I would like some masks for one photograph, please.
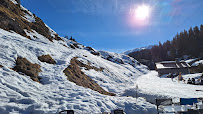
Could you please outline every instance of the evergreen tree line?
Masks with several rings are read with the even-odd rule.
[[[191,57],[199,57],[201,56],[201,52],[203,52],[203,25],[201,25],[199,29],[198,25],[193,28],[191,27],[188,31],[184,30],[185,31],[176,34],[172,41],[167,40],[167,41],[163,43],[163,44],[159,42],[159,45],[154,45],[151,49],[147,49],[131,53],[128,55],[138,60],[149,60],[155,62],[157,62],[169,60],[175,60],[175,58],[181,58],[185,55],[187,55]]]

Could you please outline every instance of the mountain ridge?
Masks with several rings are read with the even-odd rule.
[[[142,48],[137,48],[123,52],[123,54],[126,54],[127,55],[134,52],[139,51],[146,49],[150,49],[154,46],[152,45],[148,45],[150,46],[140,47]]]

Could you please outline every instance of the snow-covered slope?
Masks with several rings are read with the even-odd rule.
[[[122,53],[128,55],[129,54],[133,52],[134,52],[146,49],[150,49],[154,46],[153,45],[149,45],[149,46],[138,48],[136,48]]]
[[[11,33],[4,30],[0,29],[0,64],[4,66],[3,68],[0,68],[0,91],[1,105],[0,111],[4,113],[12,112],[25,113],[33,112],[36,113],[55,113],[58,111],[65,109],[73,109],[80,113],[86,112],[93,113],[110,112],[115,109],[119,108],[123,109],[127,112],[135,112],[146,113],[155,109],[154,105],[147,103],[144,99],[140,99],[138,104],[134,98],[119,97],[119,94],[126,89],[129,85],[133,85],[136,78],[140,76],[141,72],[129,64],[121,65],[108,61],[98,56],[93,55],[86,50],[78,49],[73,49],[65,47],[66,43],[62,41],[57,41],[51,42],[46,38],[41,35],[36,33],[30,33],[30,37],[33,34],[38,38],[30,40],[15,33]],[[67,80],[65,75],[64,75],[63,71],[70,63],[71,58],[78,57],[78,61],[79,60],[83,62],[90,62],[90,64],[97,67],[101,67],[105,69],[103,72],[97,72],[93,70],[83,70],[86,74],[94,80],[102,87],[106,90],[110,92],[116,93],[118,96],[113,97],[109,96],[102,95],[92,90],[78,86],[75,84]],[[30,62],[40,64],[42,72],[38,75],[41,77],[42,84],[33,81],[27,76],[18,73],[10,69],[14,67],[16,58],[20,56],[21,57],[27,58]],[[50,54],[57,63],[56,65],[52,65],[38,61],[37,57],[44,54]]]
[[[133,72],[137,72],[138,75],[140,72],[140,76],[141,75],[145,74],[149,72],[149,70],[147,66],[143,65],[133,58],[124,54],[119,54],[111,52],[103,51],[99,51],[99,52],[101,55],[101,57],[110,61],[118,64],[123,66],[131,64],[130,65],[132,66],[137,70]]]
[[[173,79],[173,81],[172,82],[171,78],[161,78],[159,77],[157,72],[155,71],[151,71],[151,72],[138,78],[136,81],[136,85],[138,85],[138,96],[140,96],[144,97],[149,101],[155,103],[155,98],[174,98],[172,99],[176,101],[174,102],[180,102],[179,99],[180,98],[202,98],[203,96],[202,89],[202,85],[195,85],[187,84],[188,77],[189,78],[194,78],[197,80],[203,74],[199,73],[195,74],[191,74],[183,75],[183,79],[185,80],[185,83],[181,81],[181,82],[176,81],[178,80],[177,77]],[[135,86],[134,86],[125,91],[123,95],[129,95],[134,96],[136,95]],[[201,91],[198,91],[199,90]]]
[[[182,83],[178,83],[175,78],[173,82],[171,79],[157,77],[159,75],[154,71],[150,72],[147,67],[141,64],[136,60],[124,54],[119,54],[103,51],[98,51],[90,47],[86,47],[72,40],[69,40],[58,36],[56,32],[25,8],[21,6],[13,8],[20,8],[19,13],[22,9],[27,14],[20,16],[24,23],[20,25],[29,24],[35,26],[35,22],[41,23],[32,30],[32,26],[25,26],[30,29],[19,28],[12,30],[9,28],[0,26],[0,53],[0,114],[16,113],[29,114],[27,113],[42,114],[55,114],[62,110],[74,110],[76,114],[90,114],[108,112],[112,112],[116,109],[123,109],[128,114],[156,114],[156,106],[146,101],[143,97],[145,97],[148,101],[153,102],[155,98],[170,97],[170,98],[191,97],[203,97],[202,91],[195,91],[197,90],[201,90],[202,87],[198,85],[189,85]],[[63,72],[67,67],[71,65],[71,60],[76,57],[81,63],[97,68],[101,68],[103,70],[88,69],[82,66],[80,72],[91,78],[95,82],[106,91],[116,94],[116,96],[112,96],[104,95],[91,89],[79,86],[73,82],[69,81],[67,76]],[[33,63],[40,65],[41,72],[39,73],[40,83],[34,81],[28,76],[21,72],[17,72],[13,69],[16,65],[16,60],[18,57],[22,57]],[[44,55],[50,55],[57,64],[49,64],[45,62],[41,62],[38,57]],[[188,75],[182,76],[186,79],[189,77],[200,77],[201,74],[194,74],[192,75]],[[10,20],[11,24],[18,25],[18,21]],[[128,96],[136,96],[136,91],[138,94],[139,98],[127,97]],[[12,3],[19,5],[16,1],[12,0]],[[136,89],[136,85],[138,85],[138,92]],[[10,18],[6,17],[5,21]],[[23,33],[19,33],[20,30]],[[0,10],[0,12],[5,10]],[[41,32],[41,27],[43,28]],[[8,29],[11,31],[6,31]]]
[[[33,30],[23,29],[25,36],[20,35],[13,31],[7,31],[0,28],[0,102],[0,111],[2,114],[13,113],[33,113],[37,114],[52,113],[56,113],[62,110],[73,109],[76,113],[94,113],[111,112],[116,109],[123,109],[128,114],[140,113],[141,114],[150,112],[151,113],[156,113],[155,105],[148,103],[145,99],[141,98],[136,99],[131,97],[126,97],[120,96],[129,86],[133,86],[137,78],[149,71],[146,66],[142,65],[134,59],[127,56],[106,52],[100,52],[102,55],[95,55],[88,51],[86,49],[82,44],[57,36],[57,33],[41,21],[25,8],[21,6],[19,7],[28,13],[21,18],[29,23],[40,22],[44,29],[48,29],[49,34],[36,32],[40,29]],[[83,72],[105,90],[116,94],[116,96],[109,96],[101,94],[93,90],[79,86],[68,80],[63,71],[70,65],[70,60],[75,57],[81,62],[97,68],[103,68],[103,71],[97,71],[93,69],[89,70],[81,68]],[[18,57],[22,57],[33,63],[37,64],[41,66],[41,71],[39,74],[41,84],[34,81],[28,76],[22,73],[18,73],[12,69],[16,66],[16,60]],[[56,62],[56,64],[50,64],[42,62],[37,58],[42,55],[50,55]],[[41,34],[51,36],[54,38],[50,39]],[[107,56],[111,55],[113,59],[107,60]],[[124,62],[121,64],[113,60],[123,61]],[[18,5],[18,3],[12,0],[14,4]],[[20,29],[16,29],[17,32]],[[57,40],[58,38],[63,40]],[[74,50],[72,46],[75,46]]]

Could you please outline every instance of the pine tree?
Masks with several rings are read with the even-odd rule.
[[[183,32],[177,33],[174,37],[172,41],[168,41],[168,40],[162,44],[160,41],[159,44],[154,46],[150,49],[146,51],[143,50],[141,51],[131,53],[130,56],[134,57],[136,59],[143,59],[143,58],[148,60],[151,59],[151,61],[157,62],[165,60],[175,60],[175,58],[180,58],[184,56],[184,55],[188,55],[194,57],[198,57],[201,55],[199,54],[203,52],[203,25],[201,25],[200,28],[197,26],[193,27],[195,28],[190,27],[190,28],[188,31],[184,30]],[[151,55],[151,58],[147,56]]]

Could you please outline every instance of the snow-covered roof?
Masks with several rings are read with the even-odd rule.
[[[196,59],[189,59],[184,62],[190,63],[197,60],[199,58],[194,58]]]
[[[157,63],[156,64],[156,68],[158,69],[162,69],[175,68],[184,68],[191,67],[189,64],[184,61],[177,62],[175,61],[165,61]]]
[[[193,66],[198,66],[199,64],[203,64],[203,60],[198,60],[200,61],[196,61],[196,62],[191,65]]]

